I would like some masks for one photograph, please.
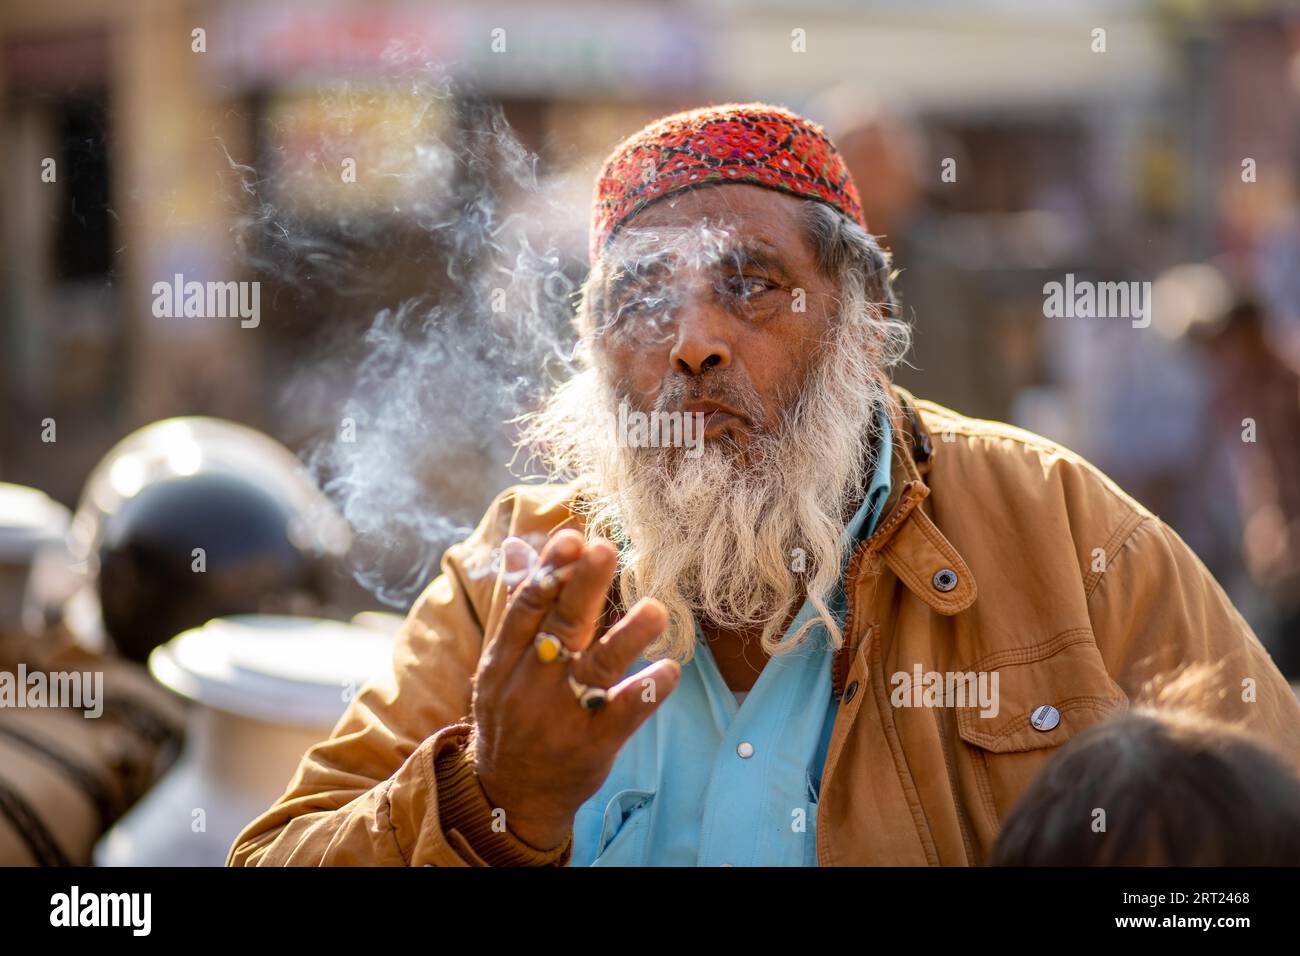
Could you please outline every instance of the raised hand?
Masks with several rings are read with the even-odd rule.
[[[621,747],[677,686],[681,668],[675,660],[661,660],[624,679],[624,674],[667,623],[666,609],[652,598],[640,601],[598,640],[593,640],[616,569],[617,551],[608,540],[585,541],[579,532],[567,529],[551,536],[538,556],[525,542],[511,537],[502,545],[505,573],[512,590],[507,609],[480,663],[475,682],[471,750],[480,782],[493,805],[504,809],[507,828],[521,840],[539,849],[550,849],[563,841],[579,806],[598,789],[607,776]],[[581,685],[608,689],[607,702],[597,710],[584,709],[575,693],[570,675]],[[554,635],[569,653],[544,663],[534,646],[538,633]]]

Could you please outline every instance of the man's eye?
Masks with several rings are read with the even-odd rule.
[[[775,288],[775,284],[764,278],[755,276],[737,276],[727,279],[726,290],[730,296],[746,301],[771,290]]]
[[[605,329],[611,331],[618,329],[623,330],[648,324],[657,325],[667,313],[671,305],[666,295],[644,292],[639,294],[632,294],[613,304],[607,314]]]
[[[625,300],[619,307],[619,313],[624,315],[631,314],[641,314],[647,312],[660,311],[666,308],[668,300],[665,296],[653,294],[643,294]]]

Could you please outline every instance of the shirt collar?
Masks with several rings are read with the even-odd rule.
[[[882,409],[878,418],[880,425],[873,472],[863,501],[847,526],[846,533],[850,541],[864,539],[870,536],[880,516],[881,508],[888,498],[891,489],[892,439],[892,427],[889,414]]]

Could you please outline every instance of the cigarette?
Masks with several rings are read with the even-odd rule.
[[[548,565],[540,568],[536,574],[536,582],[538,587],[546,591],[554,590],[568,581],[572,577],[574,565],[570,564],[557,568]]]

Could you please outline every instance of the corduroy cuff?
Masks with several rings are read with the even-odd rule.
[[[473,765],[463,740],[459,746],[444,751],[435,761],[439,815],[444,833],[458,832],[480,858],[491,866],[567,866],[572,852],[572,830],[561,845],[551,850],[541,851],[522,841],[508,830],[493,829],[494,810],[475,774]]]

